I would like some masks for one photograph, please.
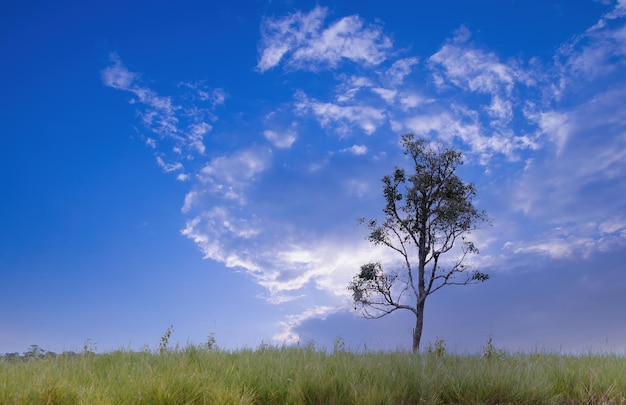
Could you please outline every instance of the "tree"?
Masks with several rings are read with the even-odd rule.
[[[471,183],[464,183],[455,172],[462,163],[462,153],[439,145],[435,147],[428,146],[423,139],[415,139],[414,134],[407,134],[402,137],[403,152],[410,157],[415,173],[407,174],[404,169],[396,167],[394,173],[383,178],[383,192],[386,203],[384,210],[384,221],[359,219],[359,223],[369,228],[368,240],[375,245],[384,245],[400,255],[401,261],[386,271],[380,261],[361,265],[360,271],[353,279],[347,288],[352,292],[355,309],[360,308],[366,318],[380,318],[400,309],[412,312],[415,316],[412,348],[414,352],[419,351],[426,299],[435,292],[448,285],[467,285],[485,281],[490,277],[486,274],[472,269],[466,262],[468,255],[478,254],[478,250],[467,236],[481,224],[491,222],[486,213],[475,208],[472,201],[477,192]],[[444,261],[441,256],[449,252],[452,260]]]
[[[26,359],[39,359],[44,357],[46,353],[46,350],[42,349],[42,348],[35,344],[31,344],[33,345],[30,345],[29,350],[23,353],[23,357]]]

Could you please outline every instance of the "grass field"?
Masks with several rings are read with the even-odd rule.
[[[254,350],[224,351],[192,346],[179,349],[140,352],[120,351],[98,354],[87,351],[81,354],[67,355],[39,359],[0,361],[0,405],[41,404],[198,404],[626,404],[626,357],[617,355],[566,355],[554,353],[508,354],[493,349],[474,355],[449,354],[441,347],[427,353],[385,352],[357,353],[340,350],[329,352],[315,350],[312,346],[293,348],[262,345]]]

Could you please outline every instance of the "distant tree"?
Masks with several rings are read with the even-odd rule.
[[[46,351],[35,344],[32,345],[30,345],[29,350],[23,353],[23,357],[26,359],[37,359],[45,357]]]
[[[18,352],[14,352],[12,353],[6,353],[2,356],[2,360],[4,360],[8,362],[16,362],[20,360],[21,358],[19,353]]]
[[[76,358],[82,355],[81,354],[74,351],[63,351],[60,356],[67,358]],[[82,354],[83,357],[85,355],[83,354]]]
[[[363,264],[347,288],[352,292],[355,309],[360,308],[366,318],[380,318],[400,309],[407,310],[416,315],[412,338],[412,351],[419,351],[422,332],[426,299],[433,293],[448,285],[466,285],[486,281],[490,276],[478,271],[470,271],[468,264],[464,263],[468,255],[478,254],[478,250],[466,236],[480,225],[490,221],[485,212],[477,210],[471,201],[477,192],[472,184],[463,182],[456,173],[457,167],[462,164],[462,156],[460,152],[439,145],[431,148],[423,139],[416,139],[412,133],[402,136],[402,144],[405,154],[409,156],[414,172],[406,173],[404,169],[396,167],[394,174],[383,177],[385,205],[383,221],[359,219],[360,223],[369,229],[368,240],[374,244],[386,246],[400,255],[401,263],[388,270],[379,262]],[[451,251],[458,254],[450,261],[443,261],[440,256]],[[460,245],[458,249],[452,250],[456,243]]]

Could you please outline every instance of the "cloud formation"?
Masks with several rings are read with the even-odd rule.
[[[131,71],[123,64],[120,58],[115,52],[110,55],[111,65],[102,70],[101,77],[104,85],[134,95],[128,102],[136,107],[137,113],[143,126],[150,134],[143,137],[150,147],[160,150],[154,154],[158,165],[165,172],[179,172],[177,179],[185,181],[190,176],[185,172],[185,165],[193,160],[193,155],[204,155],[206,151],[205,138],[214,127],[209,123],[215,121],[214,108],[223,104],[226,96],[222,88],[210,89],[202,83],[181,83],[178,87],[186,89],[187,93],[179,103],[175,102],[171,96],[161,96],[155,91],[141,83],[141,75]],[[192,105],[186,105],[182,102],[186,98],[191,99]],[[160,145],[165,142],[169,150]]]
[[[335,68],[344,60],[376,66],[386,59],[387,53],[392,47],[391,40],[382,33],[382,28],[372,24],[367,24],[359,17],[355,15],[342,18],[326,27],[323,24],[329,11],[325,8],[318,6],[308,13],[296,12],[282,18],[267,18],[262,22],[261,32],[262,36],[259,47],[260,56],[257,68],[261,73],[278,66],[284,58],[288,67],[295,69],[301,69],[314,71]]]
[[[396,49],[382,27],[355,16],[344,17],[327,24],[328,10],[322,7],[263,20],[256,69],[260,81],[273,69],[283,68],[288,85],[292,72],[332,71],[334,85],[322,90],[302,82],[291,98],[259,120],[262,129],[248,135],[245,144],[235,144],[232,150],[216,152],[206,146],[206,136],[217,129],[213,109],[224,103],[226,92],[195,83],[182,85],[195,95],[194,109],[141,85],[141,75],[129,71],[115,54],[101,76],[105,85],[131,94],[141,120],[151,134],[147,139],[163,172],[178,172],[178,179],[190,183],[181,211],[188,217],[181,233],[195,243],[207,258],[241,271],[265,289],[264,300],[289,307],[294,312],[281,323],[277,341],[298,342],[297,328],[309,319],[320,319],[351,308],[346,286],[360,264],[370,259],[393,261],[391,253],[372,248],[354,228],[354,216],[380,213],[381,201],[376,199],[381,171],[402,163],[397,137],[406,131],[462,149],[470,169],[483,174],[478,180],[490,188],[494,206],[504,223],[513,224],[507,231],[475,233],[485,246],[483,264],[493,270],[529,255],[538,261],[582,257],[626,247],[626,206],[622,199],[626,192],[626,120],[622,112],[626,93],[625,78],[626,7],[620,2],[596,24],[561,47],[551,61],[502,60],[495,52],[472,42],[470,30],[461,26],[433,55],[417,56]]]

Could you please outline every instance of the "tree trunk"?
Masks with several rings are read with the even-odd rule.
[[[423,301],[422,303],[417,305],[416,323],[415,327],[413,331],[413,339],[412,350],[414,353],[419,352],[419,348],[422,334],[423,325],[424,303]]]

